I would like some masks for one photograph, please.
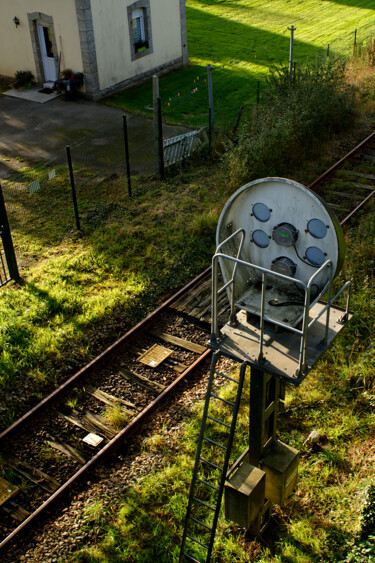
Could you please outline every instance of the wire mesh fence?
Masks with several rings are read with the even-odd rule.
[[[78,213],[83,217],[83,227],[98,227],[112,211],[117,204],[106,196],[105,179],[126,177],[126,166],[123,121],[119,111],[114,118],[92,131],[77,138],[73,137],[69,143],[77,192]],[[32,212],[44,214],[44,223],[50,231],[56,230],[56,236],[51,238],[55,240],[68,228],[74,228],[74,218],[72,196],[66,150],[64,146],[59,151],[55,152],[42,161],[35,162],[13,174],[11,178],[3,182],[4,194],[12,218],[11,226],[18,227],[25,221],[32,221]],[[375,42],[372,34],[361,34],[354,30],[348,36],[334,41],[325,47],[314,51],[314,57],[308,60],[300,58],[298,50],[298,34],[296,38],[294,63],[298,66],[308,63],[314,64],[338,58],[347,61],[352,60],[369,65],[375,65]],[[129,152],[131,175],[153,174],[155,167],[153,121],[149,119],[147,125],[141,129],[132,126],[132,116],[129,116]],[[249,105],[260,103],[268,87],[266,78],[252,83],[253,87],[244,103]],[[202,126],[208,125],[208,100],[206,80],[200,75],[200,84],[194,82],[191,97],[200,96],[201,103],[207,110]],[[221,100],[231,95],[230,89],[223,87],[213,73],[213,92],[216,115],[221,113]],[[229,120],[224,114],[222,121],[218,120],[217,128],[236,127],[243,112],[238,105]],[[0,247],[0,286],[7,278],[6,263],[3,267],[2,251]],[[164,103],[163,115],[168,120],[168,112],[175,102]],[[165,142],[165,149],[171,153],[171,143]],[[44,229],[37,220],[34,228]],[[171,129],[165,136],[175,137]],[[120,187],[126,194],[126,183]],[[230,66],[235,70],[236,60]]]

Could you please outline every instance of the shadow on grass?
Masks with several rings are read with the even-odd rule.
[[[373,4],[372,0],[329,0],[329,2],[331,2],[341,4],[348,6],[351,6],[356,8],[367,9],[367,10],[371,9],[375,11],[375,8]]]

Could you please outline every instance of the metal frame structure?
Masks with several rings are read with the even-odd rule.
[[[309,331],[325,312],[326,313],[324,347],[328,342],[328,334],[331,306],[344,290],[348,290],[346,309],[341,322],[345,322],[349,315],[351,292],[351,281],[346,282],[332,298],[333,265],[331,260],[327,260],[311,277],[307,284],[299,280],[242,260],[239,258],[243,244],[245,233],[244,229],[239,229],[219,245],[213,258],[212,269],[212,312],[211,345],[215,348],[219,345],[220,335],[218,324],[218,299],[222,292],[229,288],[231,297],[230,302],[231,306],[230,323],[234,325],[236,316],[236,306],[234,302],[234,292],[236,270],[238,265],[244,266],[261,274],[261,303],[259,349],[257,361],[262,362],[264,358],[263,354],[265,321],[287,330],[300,336],[300,348],[297,379],[284,376],[295,384],[300,382],[306,371],[306,354]],[[269,276],[282,280],[294,283],[302,288],[304,292],[304,300],[302,322],[302,329],[297,328],[266,316],[264,310],[267,288],[266,281]],[[329,281],[325,288],[315,300],[311,303],[311,289],[314,281],[325,269],[329,269]],[[234,262],[232,278],[219,289],[218,284],[219,260]],[[309,322],[309,318],[312,307],[318,300],[320,295],[327,291],[327,302],[319,313]],[[222,248],[232,239],[241,235],[236,255],[232,256],[221,252]]]

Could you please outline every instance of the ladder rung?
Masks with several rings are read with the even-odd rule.
[[[210,505],[201,500],[196,497],[192,497],[193,499],[194,500],[208,508],[213,511],[215,511],[215,507],[213,507]]]
[[[190,515],[190,519],[200,525],[201,525],[209,531],[212,531],[212,528],[207,525],[199,520],[191,516]]]
[[[221,377],[225,378],[226,379],[235,383],[239,384],[239,381],[227,375],[220,372],[216,372],[218,371],[214,372]]]
[[[221,448],[226,451],[227,449],[227,447],[218,443],[217,442],[206,437],[203,438],[203,439],[211,444]]]
[[[235,403],[232,402],[223,398],[212,393],[211,392],[210,396],[219,400],[233,407],[235,406]]]
[[[214,418],[209,415],[207,415],[207,418],[223,426],[224,426],[229,429],[231,428],[231,426],[224,422],[220,421],[219,420]]]
[[[212,467],[220,471],[224,470],[219,466],[209,461],[202,457],[198,458],[205,463],[206,463]]]
[[[183,553],[184,557],[188,559],[188,560],[193,562],[194,563],[200,563],[199,561],[188,554],[187,553]]]
[[[196,481],[201,483],[207,486],[216,491],[219,491],[219,488],[199,478],[197,478]]]
[[[205,544],[204,544],[198,540],[187,534],[186,537],[188,538],[192,541],[198,544],[207,550],[208,550],[208,546]]]

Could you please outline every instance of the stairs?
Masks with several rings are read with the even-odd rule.
[[[216,370],[219,354],[214,352],[212,361],[194,467],[188,503],[185,525],[181,547],[179,562],[191,561],[197,563],[210,562],[229,462],[246,369],[246,362],[240,364],[239,376],[237,380]],[[233,383],[231,398],[222,397],[215,389],[215,382],[223,378]]]

